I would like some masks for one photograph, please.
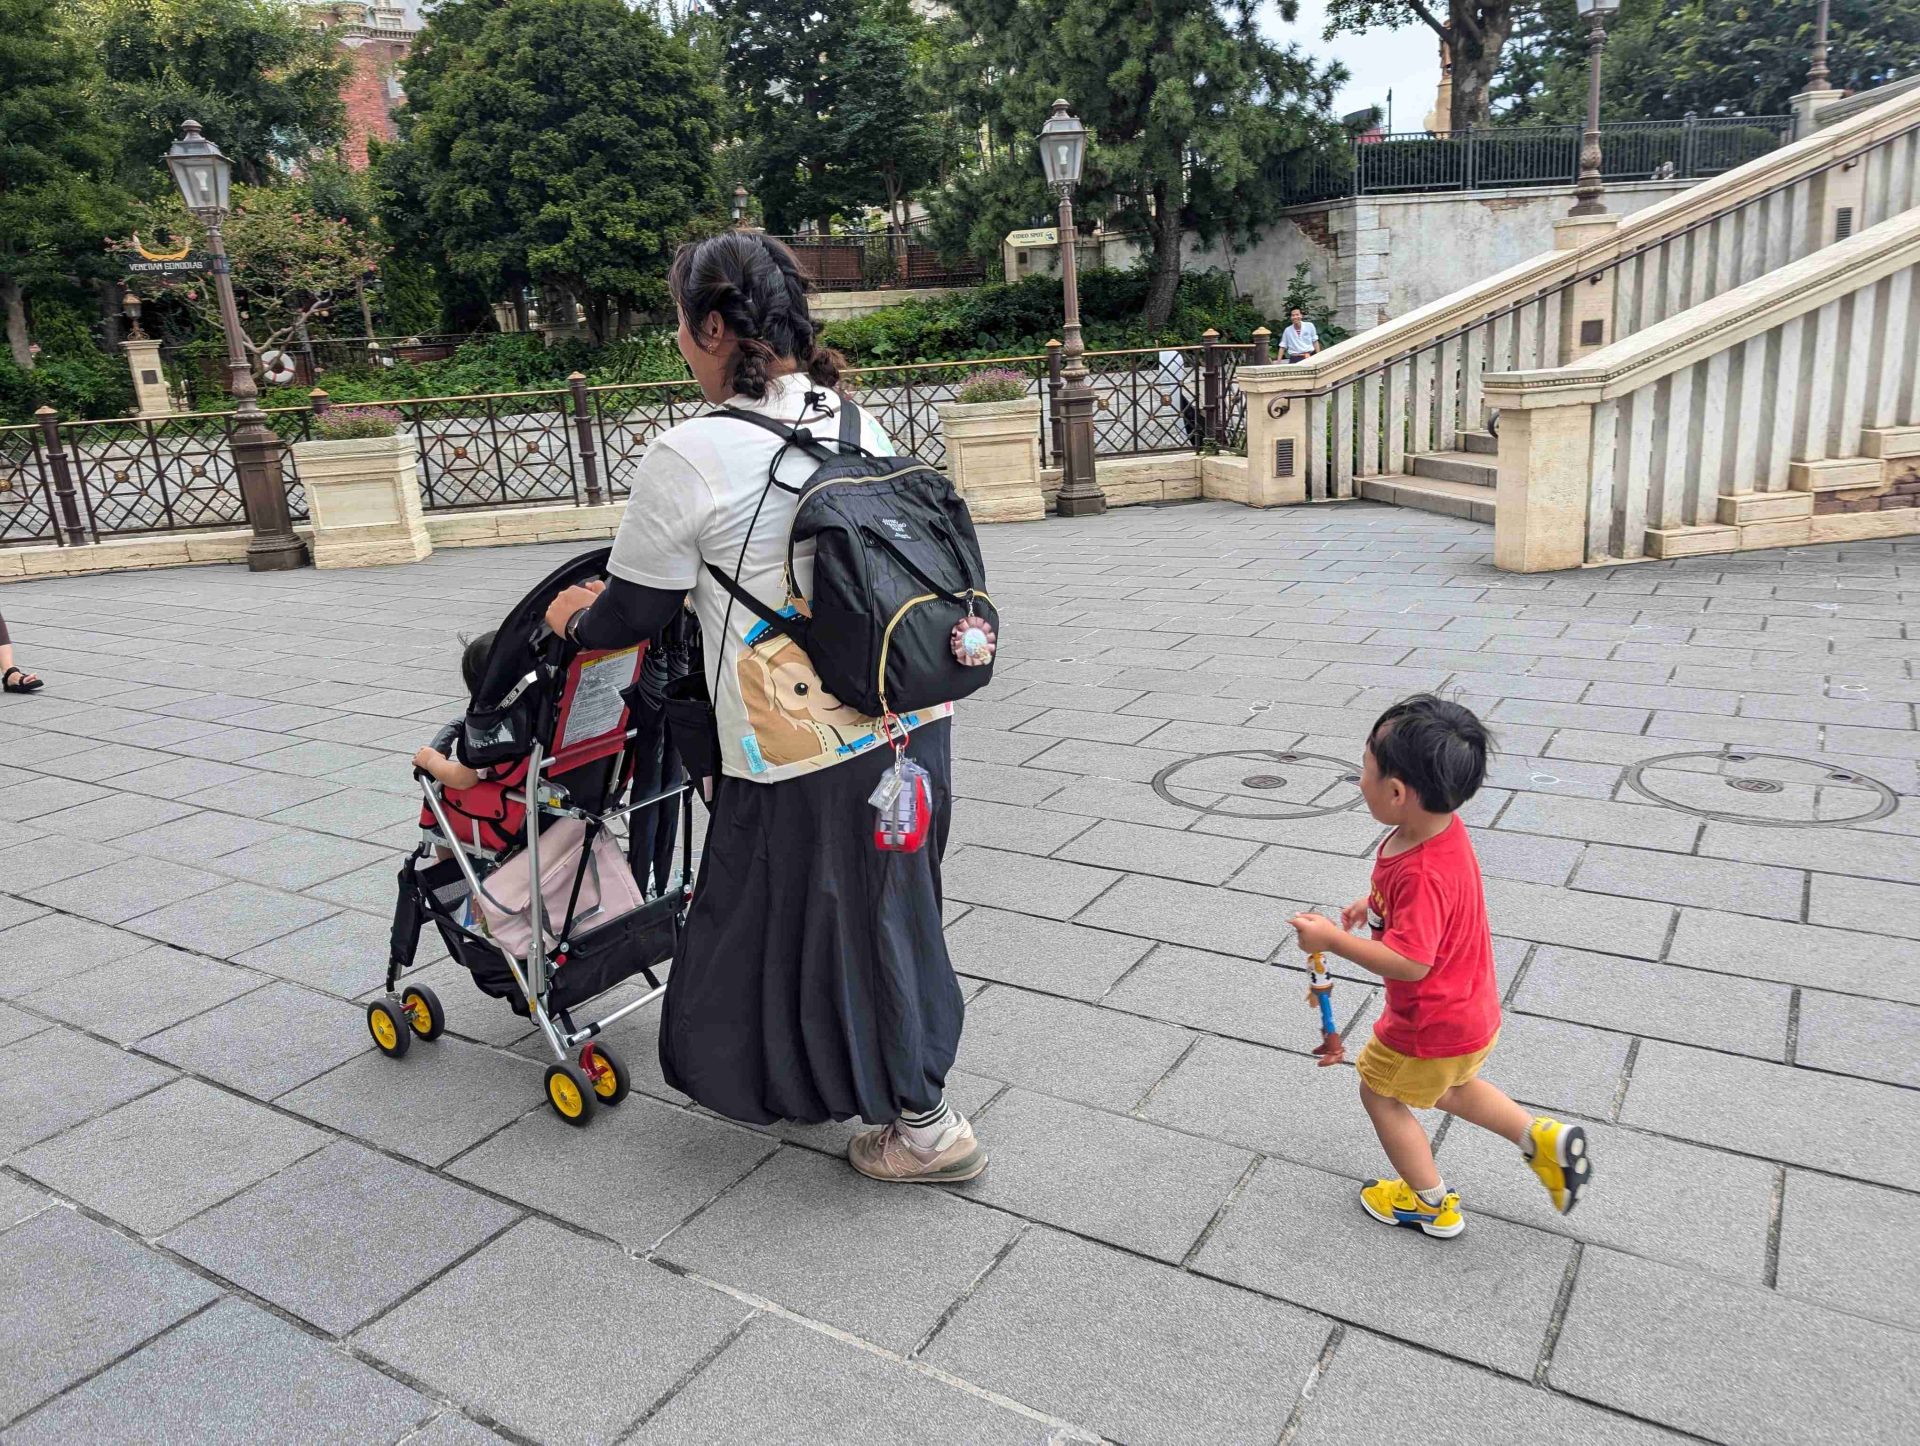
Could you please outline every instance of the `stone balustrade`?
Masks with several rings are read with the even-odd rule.
[[[1913,209],[1646,328],[1574,366],[1493,374],[1482,379],[1487,400],[1501,414],[1495,555],[1498,566],[1519,571],[1920,532],[1920,226],[1920,209]]]
[[[1294,440],[1299,479],[1309,500],[1354,496],[1356,478],[1400,473],[1409,455],[1454,449],[1460,433],[1484,430],[1494,409],[1485,389],[1488,374],[1564,367],[1795,262],[1844,236],[1864,231],[1920,202],[1920,91],[1905,90],[1792,144],[1629,217],[1571,218],[1559,227],[1558,249],[1361,334],[1266,380],[1269,406],[1286,420],[1273,442]]]

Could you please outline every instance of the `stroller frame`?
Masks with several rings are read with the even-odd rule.
[[[497,940],[455,924],[469,939],[498,953],[519,987],[533,1019],[559,1060],[564,1061],[573,1047],[598,1036],[607,1027],[661,997],[666,985],[655,983],[651,965],[639,967],[652,986],[647,993],[584,1027],[573,1027],[569,1010],[549,1011],[545,1002],[553,971],[544,944],[548,937],[543,892],[531,888],[528,907],[533,940],[537,945],[523,962]],[[688,795],[691,787],[684,783],[647,798],[599,814],[553,801],[552,791],[539,788],[548,762],[540,742],[535,742],[525,782],[526,848],[531,877],[541,878],[538,818],[576,817],[600,827],[645,808]],[[442,835],[449,841],[467,888],[478,897],[486,887],[473,867],[471,854],[460,842],[440,800],[438,788],[429,776],[421,777],[422,792]],[[659,898],[679,896],[682,909],[691,898],[692,809],[680,809],[681,866]],[[589,860],[585,851],[573,885],[576,897]],[[572,920],[563,920],[560,934],[553,936],[555,946],[565,942]],[[387,989],[391,995],[397,983],[396,971],[390,967]],[[628,729],[624,742],[631,745],[638,730]]]
[[[425,839],[408,855],[402,869],[402,917],[411,899],[425,910],[411,925],[414,940],[430,917],[457,963],[468,969],[483,992],[499,996],[511,985],[555,1058],[545,1073],[548,1102],[567,1123],[584,1126],[598,1104],[617,1105],[630,1089],[628,1071],[599,1037],[611,1025],[661,998],[666,988],[654,971],[670,959],[693,894],[693,788],[685,781],[619,804],[634,789],[640,724],[625,690],[619,722],[576,742],[567,737],[568,712],[587,665],[617,658],[629,650],[586,652],[563,644],[553,659],[566,691],[549,717],[555,747],[549,751],[544,730],[535,730],[522,787],[513,791],[524,807],[521,840],[530,881],[524,914],[531,929],[524,959],[486,930],[467,927],[439,898],[455,879],[437,862],[438,882],[417,867],[437,842],[447,845],[469,899],[497,903],[475,861],[490,851],[460,837],[436,779],[419,769],[413,770],[438,837]],[[638,906],[576,934],[582,885],[595,862],[594,844],[612,824],[674,800],[679,802],[675,831],[679,859],[658,890]],[[433,990],[425,984],[401,985],[402,976],[421,966],[413,949],[400,949],[399,915],[383,993],[366,1006],[373,1043],[391,1058],[403,1056],[415,1037],[431,1041],[445,1029],[445,1015]],[[556,924],[541,885],[542,823],[570,816],[588,828],[562,919]],[[638,973],[650,986],[645,993],[598,1018],[577,1025],[571,1011]],[[613,767],[592,809],[576,801],[562,777],[606,762]],[[508,979],[482,977],[475,953],[500,960]],[[668,855],[661,851],[654,864],[664,872]],[[631,867],[631,839],[622,866]]]

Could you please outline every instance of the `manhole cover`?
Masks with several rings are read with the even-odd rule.
[[[1350,810],[1362,801],[1356,786],[1358,773],[1349,761],[1317,754],[1250,749],[1200,754],[1169,765],[1153,777],[1152,788],[1167,802],[1208,815],[1259,820],[1278,820],[1315,817]],[[1284,803],[1270,795],[1284,790],[1288,796]],[[1248,763],[1261,765],[1261,771],[1248,773]]]
[[[1773,827],[1837,827],[1873,821],[1893,814],[1900,800],[1890,787],[1868,776],[1807,759],[1756,752],[1677,752],[1636,763],[1626,771],[1626,782],[1635,792],[1656,803],[1714,821]]]

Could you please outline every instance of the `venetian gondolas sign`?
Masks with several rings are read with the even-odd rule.
[[[128,260],[127,266],[130,274],[187,274],[204,272],[210,269],[210,259],[206,254],[193,251],[190,245],[182,245],[178,251],[158,252],[149,249],[142,244],[136,231],[132,239],[136,256]]]

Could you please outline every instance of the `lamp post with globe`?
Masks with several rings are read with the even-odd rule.
[[[1038,137],[1042,163],[1048,185],[1058,196],[1058,240],[1064,292],[1063,383],[1061,394],[1063,477],[1056,510],[1063,517],[1097,515],[1106,511],[1107,501],[1095,478],[1093,416],[1095,401],[1084,359],[1077,281],[1077,243],[1072,206],[1072,194],[1081,177],[1085,157],[1087,134],[1084,125],[1072,114],[1067,100],[1057,100]]]
[[[229,441],[245,510],[254,534],[247,547],[247,563],[251,571],[287,570],[307,563],[306,546],[292,531],[281,467],[281,441],[267,424],[241,340],[242,332],[221,228],[230,208],[231,162],[202,133],[197,121],[188,120],[164,157],[189,212],[206,227],[217,299],[226,343],[230,392],[236,405],[235,426]]]

